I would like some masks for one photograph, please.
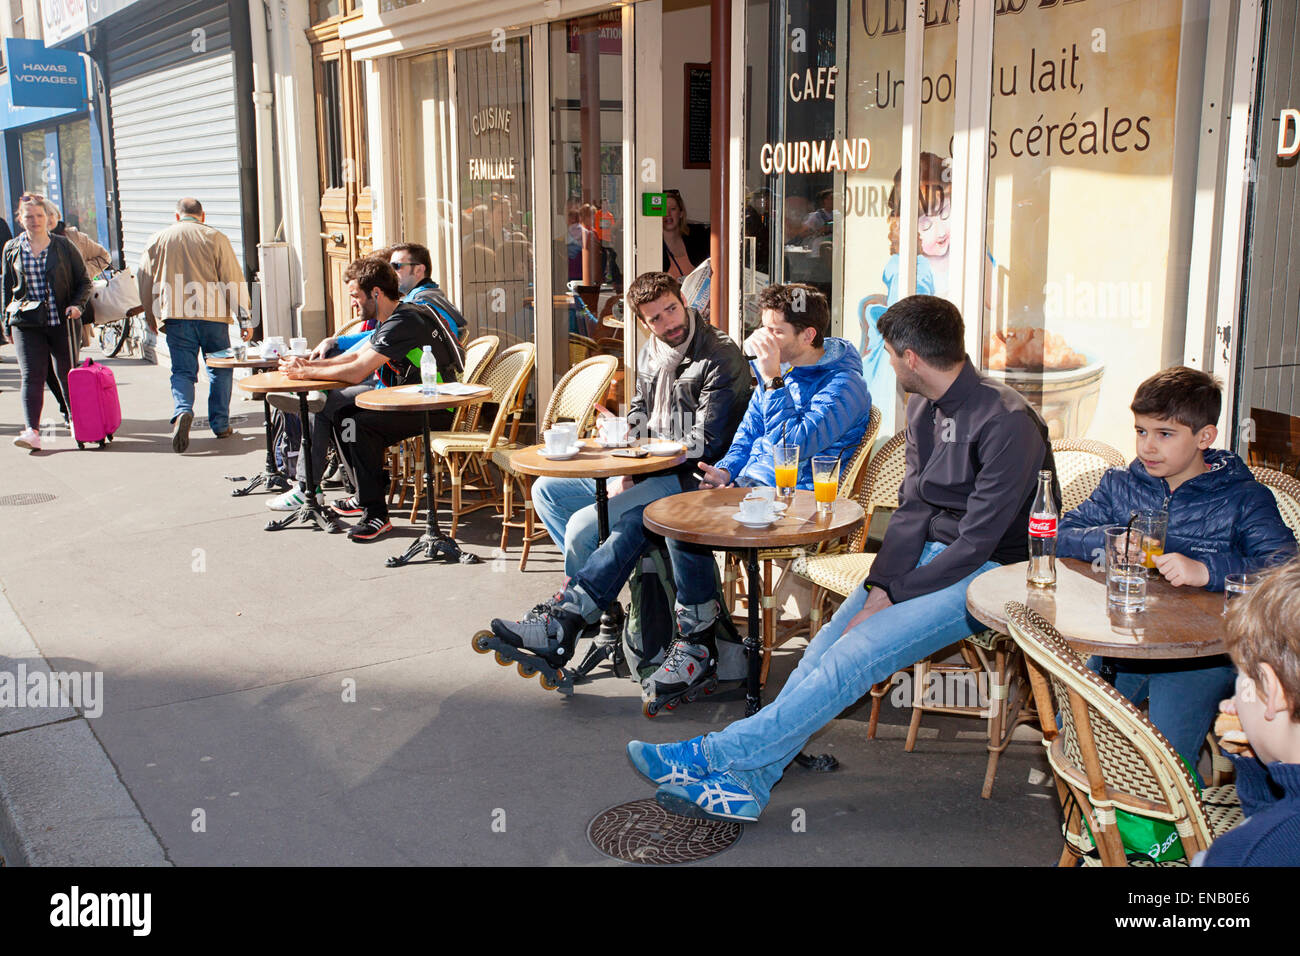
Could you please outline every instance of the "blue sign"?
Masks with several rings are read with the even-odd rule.
[[[79,54],[45,48],[40,40],[5,39],[5,58],[9,67],[8,76],[13,105],[79,109],[84,108],[88,97],[84,62]]]

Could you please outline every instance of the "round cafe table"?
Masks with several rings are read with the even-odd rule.
[[[299,398],[300,409],[299,413],[302,424],[302,447],[300,454],[305,455],[306,500],[300,509],[284,518],[270,521],[264,529],[269,531],[280,530],[297,521],[313,525],[316,529],[336,533],[342,530],[335,517],[322,508],[315,494],[316,478],[312,464],[312,443],[307,398],[309,391],[329,391],[349,387],[351,383],[333,380],[293,379],[278,370],[249,376],[239,381],[239,386],[250,393],[263,396],[279,392],[296,393]]]
[[[1223,594],[1190,587],[1173,587],[1161,575],[1148,578],[1146,609],[1140,612],[1127,613],[1108,607],[1105,571],[1094,571],[1088,562],[1074,559],[1056,559],[1057,581],[1056,588],[1033,588],[1026,583],[1027,561],[991,569],[973,580],[967,589],[966,604],[971,615],[999,633],[1009,633],[1004,606],[1009,601],[1021,602],[1047,619],[1078,653],[1135,659],[1168,659],[1205,657],[1224,653]]]
[[[1224,653],[1223,595],[1200,588],[1174,587],[1158,575],[1148,578],[1145,611],[1126,613],[1109,607],[1104,570],[1094,571],[1088,561],[1057,558],[1057,585],[1053,588],[1038,588],[1027,585],[1027,561],[991,569],[973,580],[967,589],[966,604],[969,613],[994,631],[1009,634],[1005,604],[1016,600],[1042,616],[1059,631],[1068,644],[1081,654],[1133,659],[1165,659],[1205,657]],[[1052,740],[1057,732],[1047,677],[1026,657],[1026,669],[1044,739]]]
[[[686,460],[685,446],[678,445],[678,453],[666,455],[650,454],[640,459],[612,454],[614,450],[604,448],[592,438],[579,441],[581,448],[575,457],[562,460],[543,457],[544,445],[535,445],[516,451],[511,460],[511,468],[522,474],[541,477],[594,479],[596,488],[595,500],[598,522],[598,541],[602,543],[609,537],[609,519],[607,479],[611,477],[646,475],[677,466]],[[602,611],[599,635],[574,673],[576,679],[584,678],[595,666],[608,657],[616,668],[622,663],[621,638],[621,620],[607,608]]]
[[[481,402],[491,396],[491,389],[485,385],[475,391],[458,394],[440,393],[429,395],[404,387],[377,389],[361,393],[354,401],[359,408],[377,411],[422,411],[424,472],[426,507],[426,530],[408,549],[403,555],[389,558],[385,565],[390,568],[403,566],[423,552],[432,560],[441,555],[449,562],[472,564],[480,562],[478,557],[462,550],[454,539],[442,533],[438,525],[437,499],[434,493],[430,437],[431,429],[430,416],[432,412]]]
[[[267,455],[263,473],[255,476],[244,487],[232,489],[231,496],[246,496],[264,483],[268,491],[288,491],[289,483],[276,469],[274,454],[274,440],[270,408],[266,392],[262,396],[264,411],[264,418]],[[278,359],[219,357],[209,355],[204,358],[209,368],[226,369],[246,368],[250,369],[269,370],[278,367]],[[243,481],[242,477],[231,480]]]
[[[741,500],[750,493],[750,489],[729,487],[682,493],[653,502],[645,509],[643,519],[648,529],[663,536],[720,550],[742,551],[746,556],[748,583],[748,632],[744,641],[748,657],[746,717],[762,707],[759,685],[761,659],[759,551],[815,544],[845,535],[865,517],[862,507],[852,500],[836,498],[829,515],[819,515],[813,491],[796,490],[786,511],[764,528],[750,528],[735,520]]]

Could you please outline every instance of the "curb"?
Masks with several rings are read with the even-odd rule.
[[[84,717],[77,709],[68,707],[18,708],[0,707],[0,852],[9,866],[171,866],[170,861]],[[20,664],[28,675],[50,672],[50,667],[4,594],[0,590],[0,673],[7,672],[15,681]]]

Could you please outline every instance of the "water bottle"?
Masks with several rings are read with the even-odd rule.
[[[1051,485],[1052,473],[1046,469],[1039,472],[1037,491],[1031,509],[1028,526],[1029,562],[1027,581],[1030,586],[1043,588],[1054,587],[1056,582],[1055,556],[1059,513],[1053,498]]]
[[[420,363],[421,383],[421,393],[425,395],[437,395],[437,385],[441,382],[436,360],[431,350],[431,346],[425,345]]]

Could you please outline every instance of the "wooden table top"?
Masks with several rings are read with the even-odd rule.
[[[327,391],[351,387],[352,383],[334,380],[292,379],[280,371],[273,371],[248,376],[236,382],[240,387],[253,394],[264,394],[278,392],[288,392]]]
[[[813,491],[796,490],[785,513],[764,528],[750,528],[735,520],[740,501],[750,493],[749,488],[722,488],[688,492],[653,501],[644,511],[643,518],[646,527],[653,532],[681,541],[719,548],[782,548],[815,543],[844,535],[865,518],[860,505],[849,499],[835,499],[831,515],[818,517]]]
[[[972,616],[997,631],[1008,633],[1004,604],[1018,600],[1051,622],[1068,642],[1079,652],[1131,659],[1168,659],[1206,657],[1224,653],[1223,593],[1196,588],[1171,586],[1163,577],[1148,578],[1146,610],[1128,615],[1108,607],[1104,571],[1094,572],[1087,561],[1058,558],[1056,589],[1031,588],[1026,583],[1027,562],[1002,566],[977,577],[968,587],[966,605]]]
[[[362,393],[356,397],[355,402],[359,408],[384,411],[430,411],[456,407],[481,402],[491,396],[491,389],[484,385],[477,393],[462,395],[439,394],[435,395],[424,395],[417,392],[408,392],[400,388],[376,389]]]
[[[539,453],[546,447],[540,444],[527,447],[515,452],[511,459],[511,467],[520,473],[534,476],[600,478],[648,474],[665,470],[680,464],[686,460],[685,448],[675,455],[650,455],[640,459],[616,456],[602,447],[593,439],[582,439],[582,450],[573,459],[553,460],[545,458]]]
[[[223,357],[205,356],[205,361],[208,366],[214,368],[249,368],[272,369],[278,366],[279,359],[266,359],[250,357],[243,359],[232,357]]]

